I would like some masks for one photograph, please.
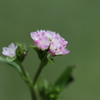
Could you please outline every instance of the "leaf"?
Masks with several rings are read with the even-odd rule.
[[[54,64],[54,60],[52,58],[51,60],[51,55],[50,52],[47,56],[48,61],[52,64]]]
[[[37,48],[38,50],[38,48],[30,44],[29,45],[31,48],[36,49]]]
[[[55,83],[55,86],[61,86],[59,87],[63,88],[68,85],[68,84],[72,82],[73,79],[72,74],[73,70],[75,66],[71,66],[71,65],[67,67],[64,71],[59,77]]]
[[[22,73],[22,69],[21,71],[20,65],[17,64],[17,63],[10,61],[9,61],[4,58],[0,56],[0,62],[6,63],[7,64],[15,68],[16,70],[17,68],[17,70],[21,75]]]
[[[36,47],[30,44],[29,44],[31,48],[33,48],[38,54],[39,50],[37,47]]]
[[[13,61],[17,58],[16,57],[12,58],[8,57],[6,57],[6,60],[9,61]]]
[[[38,88],[40,96],[41,96],[42,100],[58,100],[59,95],[60,91],[60,88],[56,86],[55,86],[50,83],[45,79],[43,81],[43,78],[41,84],[40,82]]]
[[[29,44],[31,48],[35,50],[38,55],[38,56],[41,61],[42,57],[39,51],[40,51],[38,48],[30,44]]]

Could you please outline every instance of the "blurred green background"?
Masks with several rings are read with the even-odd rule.
[[[75,81],[71,84],[62,92],[61,97],[63,97],[62,100],[100,100],[100,1],[98,0],[0,0],[0,52],[2,52],[2,48],[3,46],[7,46],[12,42],[24,42],[28,44],[33,43],[31,38],[30,37],[30,32],[42,29],[55,31],[57,32],[69,42],[68,46],[66,47],[70,50],[70,54],[60,57],[56,57],[55,61],[55,65],[53,67],[50,63],[43,71],[41,75],[46,77],[50,82],[53,82],[66,67],[66,66],[71,64],[75,64],[78,66],[77,67],[74,72]],[[20,75],[12,68],[7,65],[0,63],[0,100],[31,100],[31,98],[29,90],[27,86],[20,77]],[[25,67],[30,73],[31,77],[33,76],[36,70],[39,63],[39,60],[35,52],[30,48],[29,53],[24,62]]]

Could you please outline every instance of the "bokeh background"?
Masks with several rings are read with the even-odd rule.
[[[48,81],[53,82],[66,67],[67,65],[74,64],[77,66],[74,72],[75,81],[66,88],[64,90],[61,95],[62,99],[63,100],[100,100],[100,1],[98,0],[0,0],[0,52],[2,52],[2,48],[3,46],[7,46],[12,42],[20,42],[30,44],[28,43],[33,43],[31,38],[30,37],[30,32],[42,29],[55,31],[57,32],[69,42],[68,46],[66,47],[70,50],[70,54],[60,57],[56,57],[55,61],[55,65],[53,67],[50,63],[43,71],[41,75],[48,79]],[[31,98],[29,90],[27,86],[20,77],[20,76],[16,71],[16,70],[2,63],[0,63],[0,100],[31,100]],[[23,63],[24,66],[25,64],[25,69],[29,71],[30,72],[30,76],[33,77],[39,63],[39,60],[36,53],[30,48],[29,47],[29,51],[28,55]]]

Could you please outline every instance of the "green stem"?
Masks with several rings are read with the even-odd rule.
[[[37,97],[36,91],[34,87],[33,86],[32,81],[28,78],[26,73],[24,69],[23,68],[22,66],[23,73],[26,77],[28,80],[26,82],[29,87],[31,94],[32,100],[38,100]]]
[[[22,65],[22,68],[21,68],[25,77],[28,79],[25,81],[29,87],[31,94],[32,100],[38,100],[37,97],[37,95],[34,87],[33,86],[32,82],[27,75],[23,67]]]
[[[31,94],[33,99],[31,100],[38,100],[37,93],[36,94],[36,90],[35,86],[36,88],[36,83],[41,73],[44,66],[45,66],[43,62],[41,60],[41,62],[37,71],[33,80],[32,86],[33,84],[33,89],[31,89]]]
[[[38,100],[35,88],[31,87],[33,88],[30,88],[30,89],[32,100]]]
[[[35,86],[36,83],[38,79],[40,74],[41,74],[43,67],[44,67],[42,62],[41,62],[37,71],[33,80],[33,85]]]
[[[22,72],[21,76],[28,86],[30,90],[32,98],[32,100],[38,100],[38,97],[36,92],[36,88],[34,87],[36,87],[36,83],[41,73],[43,68],[47,63],[46,63],[43,61],[42,60],[37,71],[33,80],[33,83],[28,76],[27,75],[27,74],[22,65],[17,59],[16,62],[17,63],[20,65]]]
[[[19,64],[22,71],[21,78],[22,76],[22,78],[28,86],[30,90],[32,98],[32,100],[38,100],[37,97],[35,89],[33,86],[33,84],[29,77],[28,78],[27,74],[22,65],[17,59],[16,62],[17,63]]]

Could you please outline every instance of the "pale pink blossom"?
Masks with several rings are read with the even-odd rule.
[[[62,55],[70,53],[68,52],[70,51],[66,49],[66,47],[68,43],[69,42],[64,40],[66,39],[63,38],[57,33],[50,31],[40,30],[39,32],[39,30],[35,32],[31,32],[31,37],[33,40],[35,46],[41,50],[45,50],[49,49],[48,53],[51,53],[53,55]]]
[[[17,46],[16,47],[14,43],[12,43],[7,47],[3,47],[3,49],[2,54],[11,58],[15,57],[16,56],[16,52]]]

